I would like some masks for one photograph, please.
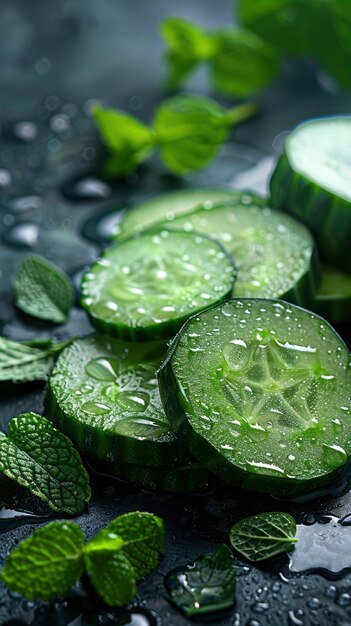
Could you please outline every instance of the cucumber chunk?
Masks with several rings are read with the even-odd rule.
[[[173,336],[190,315],[230,296],[236,273],[231,256],[227,253],[220,243],[203,235],[163,230],[152,233],[144,233],[107,250],[82,278],[82,305],[87,311],[94,325],[103,332],[131,340],[144,340]]]
[[[108,462],[122,462],[153,466],[167,466],[173,463],[180,463],[189,458],[182,444],[175,439],[162,407],[155,373],[164,355],[166,346],[164,342],[136,345],[111,339],[95,334],[76,341],[61,353],[50,377],[46,402],[49,415],[58,428],[70,437],[81,451],[95,458]]]
[[[342,473],[351,455],[351,373],[349,353],[344,343],[325,320],[303,309],[278,300],[234,299],[213,307],[189,319],[170,346],[168,355],[159,372],[160,391],[166,414],[195,457],[212,471],[225,480],[250,489],[266,491],[279,496],[289,496],[307,492],[336,480]]]
[[[113,236],[119,238],[127,238],[139,232],[156,226],[161,223],[169,221],[180,215],[192,212],[197,205],[207,201],[218,201],[238,196],[241,192],[236,191],[224,188],[196,188],[194,189],[182,189],[159,195],[137,205],[127,210],[122,220],[114,229]]]
[[[312,307],[313,310],[333,323],[340,323],[351,320],[351,276],[340,272],[336,269],[329,266],[322,266],[321,277],[322,277],[321,284],[317,292],[315,300]]]
[[[271,179],[270,188],[272,206],[283,209],[295,216],[309,227],[315,236],[322,259],[344,271],[351,271],[351,149],[351,116],[340,116],[311,120],[300,125],[289,135],[285,142],[285,148]]]
[[[194,459],[186,463],[167,468],[157,468],[137,465],[135,464],[115,464],[110,466],[111,471],[120,478],[127,480],[140,488],[155,491],[163,491],[173,493],[191,493],[211,490],[216,488],[220,483],[219,479],[200,463]]]
[[[170,230],[182,228],[188,232],[195,231],[210,234],[218,238],[233,256],[238,269],[238,274],[233,291],[234,297],[249,297],[282,298],[301,305],[307,305],[312,301],[319,279],[319,270],[315,244],[310,234],[304,226],[285,214],[269,209],[263,199],[249,194],[241,194],[236,200],[218,204],[203,205],[190,215],[179,217],[167,226]]]

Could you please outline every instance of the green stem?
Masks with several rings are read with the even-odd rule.
[[[256,115],[259,111],[259,107],[255,104],[249,102],[232,108],[227,111],[226,116],[229,125],[235,125],[240,123]]]

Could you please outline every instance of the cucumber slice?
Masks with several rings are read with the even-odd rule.
[[[322,266],[321,276],[322,276],[321,284],[317,292],[315,300],[312,307],[313,310],[333,323],[340,323],[351,320],[351,276],[340,272],[336,269],[328,266]]]
[[[269,209],[263,199],[249,194],[241,194],[237,200],[209,206],[204,205],[191,214],[177,219],[166,227],[170,229],[182,228],[188,232],[194,231],[212,234],[219,239],[233,256],[238,269],[238,273],[233,292],[234,297],[247,297],[282,298],[305,306],[312,301],[319,279],[318,263],[315,245],[311,236],[305,227],[289,216]]]
[[[160,391],[166,414],[195,457],[224,480],[251,489],[265,491],[281,496],[289,496],[309,491],[332,482],[341,475],[351,455],[351,371],[347,347],[326,321],[308,311],[278,300],[235,299],[215,306],[189,319],[172,343],[166,359],[159,372]]]
[[[219,479],[195,459],[183,464],[168,468],[156,468],[131,464],[115,464],[110,466],[111,472],[143,489],[176,493],[191,493],[211,490],[216,488],[220,483]]]
[[[285,149],[273,174],[270,185],[272,206],[284,209],[306,224],[315,235],[322,259],[344,271],[351,272],[351,184],[351,116],[311,120],[300,125],[291,133],[285,142]]]
[[[158,224],[170,221],[177,216],[192,212],[197,205],[206,202],[225,200],[231,197],[237,197],[241,192],[223,188],[201,188],[197,189],[182,189],[159,195],[137,205],[126,211],[124,218],[115,228],[113,232],[113,236],[119,238],[127,238],[141,231],[154,227]]]
[[[118,245],[107,250],[101,259],[97,261],[83,277],[82,284],[82,305],[87,311],[94,325],[103,332],[131,340],[144,340],[173,336],[190,315],[230,296],[236,273],[232,259],[219,242],[199,234],[162,230],[154,233],[144,233],[137,237],[122,242]]]
[[[61,353],[50,377],[46,402],[49,415],[58,428],[70,437],[81,451],[106,462],[122,462],[153,466],[168,466],[172,463],[180,463],[189,458],[182,445],[177,441],[172,433],[161,404],[155,373],[165,353],[165,342],[137,345],[114,340],[95,334],[76,341]]]

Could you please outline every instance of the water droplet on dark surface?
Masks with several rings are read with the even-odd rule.
[[[32,122],[28,121],[19,121],[13,125],[12,133],[14,138],[20,141],[27,143],[33,142],[36,138],[38,133],[38,129],[37,125]]]
[[[31,222],[23,222],[14,226],[3,234],[3,240],[7,243],[13,246],[17,247],[33,249],[37,246],[39,238],[39,225]]]
[[[291,572],[316,571],[326,577],[335,578],[351,568],[351,528],[343,525],[339,523],[339,519],[333,516],[323,516],[316,520],[314,524],[298,524],[296,536],[298,540],[293,551],[288,554],[290,561],[289,568]]]
[[[65,133],[70,127],[70,120],[69,116],[63,113],[59,113],[59,114],[53,116],[50,120],[50,127],[55,133],[60,134]]]
[[[122,220],[125,214],[125,210],[121,209],[112,213],[108,213],[104,215],[99,214],[94,216],[86,221],[82,228],[82,235],[86,238],[98,243],[108,243],[110,240],[115,228]]]
[[[6,169],[0,168],[0,189],[3,189],[7,187],[11,184],[12,178],[11,173],[7,170]]]
[[[26,196],[17,196],[10,199],[8,203],[8,209],[16,213],[23,213],[29,211],[38,210],[42,208],[43,201],[39,196],[35,195],[30,195]]]
[[[82,201],[108,199],[112,193],[111,187],[105,182],[92,175],[87,175],[67,182],[62,188],[63,195],[70,200],[78,202]]]

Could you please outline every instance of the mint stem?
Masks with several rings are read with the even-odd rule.
[[[256,104],[252,103],[246,103],[241,105],[234,107],[228,110],[226,114],[226,119],[229,125],[235,125],[240,123],[254,116],[259,112],[259,108]]]

